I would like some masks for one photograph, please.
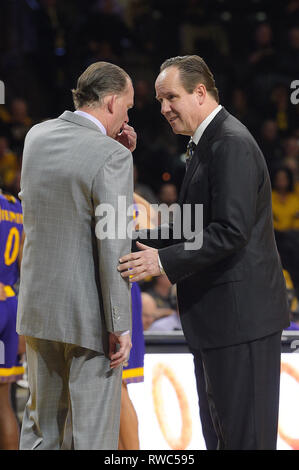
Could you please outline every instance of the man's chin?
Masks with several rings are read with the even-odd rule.
[[[171,127],[174,134],[186,135],[184,129],[174,123],[173,126],[171,123]]]
[[[173,121],[169,123],[172,129],[172,130],[175,134],[179,134],[180,132],[180,130],[177,122],[175,121],[177,120]]]

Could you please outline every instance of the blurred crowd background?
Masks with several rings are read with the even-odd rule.
[[[129,113],[130,123],[138,133],[138,144],[133,156],[135,168],[135,191],[152,203],[163,202],[169,205],[176,202],[185,170],[185,150],[188,138],[174,135],[166,121],[162,117],[154,93],[154,82],[162,62],[168,57],[189,54],[197,54],[203,57],[214,74],[222,105],[245,124],[257,140],[264,154],[272,180],[274,225],[278,248],[294,294],[299,294],[299,105],[291,101],[291,84],[299,78],[299,0],[110,0],[0,0],[0,79],[5,83],[5,104],[0,106],[0,186],[17,196],[19,189],[24,138],[31,126],[40,121],[56,117],[66,109],[73,110],[71,91],[76,85],[76,80],[87,66],[96,61],[109,61],[121,66],[132,76],[135,89],[135,106]],[[170,284],[163,278],[142,288],[144,292],[151,290],[150,298],[145,296],[144,302],[152,301],[155,291],[161,309],[175,309],[173,293]],[[170,300],[163,304],[163,298]]]

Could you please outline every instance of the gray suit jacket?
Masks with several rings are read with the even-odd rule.
[[[131,297],[129,283],[121,277],[117,270],[119,257],[132,251],[130,237],[98,239],[95,233],[95,227],[98,222],[95,212],[99,204],[112,204],[118,217],[118,196],[124,196],[129,207],[133,202],[133,174],[132,155],[125,147],[102,133],[96,125],[82,116],[66,111],[59,118],[41,123],[33,127],[26,136],[23,158],[20,198],[23,206],[25,241],[22,262],[17,321],[18,334],[75,344],[98,351],[103,352],[103,340],[107,338],[107,332],[120,331],[131,329]],[[122,219],[122,225],[130,222],[130,216]]]

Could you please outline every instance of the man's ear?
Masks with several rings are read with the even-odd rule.
[[[116,96],[117,95],[109,95],[111,96],[107,97],[107,108],[109,113],[113,114],[115,110]]]
[[[201,83],[199,83],[196,87],[194,91],[196,92],[196,95],[198,99],[200,104],[203,104],[204,101],[207,93],[205,85]]]

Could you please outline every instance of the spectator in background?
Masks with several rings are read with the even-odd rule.
[[[113,63],[117,62],[117,55],[114,53],[110,42],[105,39],[99,39],[91,38],[88,42],[88,48],[87,55],[86,66],[88,66],[95,62],[100,61],[108,61]]]
[[[142,316],[143,328],[145,332],[155,320],[155,314],[157,307],[155,299],[149,294],[145,292],[142,292]]]
[[[256,101],[258,105],[264,104],[272,83],[273,77],[272,79],[273,70],[275,70],[276,64],[276,54],[273,37],[273,31],[271,25],[268,23],[261,23],[256,28],[254,34],[254,43],[248,58],[248,77],[251,84],[251,88],[253,88]]]
[[[1,104],[0,107],[0,135],[7,137],[9,139],[11,139],[11,135],[9,126],[10,118],[10,114],[8,109],[6,105]]]
[[[285,11],[284,12],[284,18],[287,24],[291,24],[290,23],[295,21],[299,22],[299,0],[289,0],[285,3],[287,4],[284,6]]]
[[[284,144],[284,157],[285,159],[290,158],[297,160],[299,160],[299,139],[294,135],[290,135],[285,139]]]
[[[295,192],[299,195],[299,145],[299,139],[293,135],[290,135],[284,140],[283,145],[284,154],[283,165],[289,168],[293,172],[294,178],[294,188]]]
[[[178,198],[177,189],[175,184],[168,182],[170,183],[164,183],[161,185],[158,193],[159,203],[164,205],[162,210],[158,214],[160,224],[164,224],[164,223],[168,224],[173,222],[174,212],[171,206],[176,203]],[[167,210],[165,207],[166,204]]]
[[[141,78],[143,79],[137,79],[134,83],[135,96],[134,101],[134,107],[130,113],[130,119],[139,136],[138,141],[138,146],[141,145],[142,149],[146,148],[146,146],[151,146],[154,144],[152,136],[157,133],[158,128],[156,119],[159,114],[158,106],[154,103],[152,88],[148,80]]]
[[[168,288],[168,284],[165,279],[161,283],[160,287],[155,292],[155,289],[151,289],[146,292],[142,292],[142,309],[143,329],[149,331],[163,331],[182,330],[177,308],[176,293],[175,285],[171,287],[167,301],[165,295],[161,297],[160,293],[163,289]],[[160,277],[168,278],[165,275]],[[162,287],[163,282],[164,286]]]
[[[253,108],[249,107],[248,102],[248,98],[245,90],[239,87],[233,88],[231,99],[231,113],[245,125],[251,132],[256,133],[257,131],[259,119],[255,112]]]
[[[4,136],[0,136],[0,181],[1,187],[7,190],[13,183],[16,177],[18,169],[19,169],[17,155],[9,148],[8,139]]]
[[[159,318],[154,320],[150,326],[149,325],[148,331],[167,332],[167,331],[182,330],[182,327],[179,315],[176,298],[176,285],[171,287],[171,296],[170,294],[171,303],[174,308],[173,313],[165,317]]]
[[[272,27],[267,23],[262,23],[257,26],[255,30],[254,36],[254,40],[255,44],[253,47],[253,49],[248,58],[248,62],[250,66],[256,74],[260,74],[271,73],[272,70],[275,69],[275,50],[273,40],[273,34]]]
[[[292,130],[294,124],[293,119],[294,114],[293,110],[293,106],[290,101],[290,94],[289,87],[283,84],[278,84],[273,87],[270,97],[271,104],[269,106],[269,110],[273,119],[276,122],[278,131],[280,136],[284,136]]]
[[[206,48],[209,48],[209,52],[214,54],[216,58],[227,57],[230,53],[230,45],[227,32],[220,22],[213,20],[209,14],[209,10],[195,0],[187,0],[182,13],[182,20],[180,28],[180,34],[181,54],[193,54],[197,53],[199,46]],[[202,48],[201,53],[203,54]]]
[[[276,169],[273,175],[272,184],[272,205],[274,228],[277,231],[299,230],[299,197],[294,191],[294,176],[291,170],[286,167],[281,167]]]
[[[286,75],[291,80],[298,79],[299,50],[299,25],[294,25],[289,28],[287,38],[287,45],[283,47],[282,53],[280,55],[279,63],[279,67],[280,71]]]
[[[281,142],[279,138],[277,123],[272,119],[268,119],[263,122],[260,130],[260,134],[258,138],[259,145],[265,158],[270,175],[278,165],[281,164],[283,154],[281,146]]]
[[[147,331],[154,332],[166,332],[182,330],[182,328],[178,311],[174,311],[171,315],[156,320],[152,322]]]
[[[164,203],[168,206],[170,206],[173,204],[177,202],[178,195],[176,186],[172,183],[163,183],[160,188],[158,196],[159,200],[160,203]]]
[[[140,175],[144,182],[144,176],[147,176],[146,180],[148,181],[148,174],[151,174],[153,163],[150,167],[148,161],[152,161],[152,151],[157,149],[159,146],[159,131],[157,128],[157,118],[159,115],[159,110],[154,100],[152,88],[148,80],[143,78],[138,78],[134,83],[135,96],[134,99],[134,107],[130,112],[130,120],[138,135],[138,145],[134,157],[134,161],[140,170]],[[153,135],[155,135],[156,139],[153,139]]]
[[[166,275],[162,273],[162,275],[153,278],[152,283],[152,287],[147,290],[147,293],[151,295],[154,299],[156,303],[157,307],[155,314],[155,320],[167,316],[172,315],[177,308],[176,303],[176,297],[173,292],[171,283]]]
[[[86,65],[90,65],[94,61],[102,60],[116,61],[119,63],[123,55],[124,49],[130,45],[130,33],[122,17],[122,10],[118,2],[110,0],[103,0],[95,3],[88,13],[85,27],[83,33],[89,45],[90,51],[92,53]],[[102,57],[98,56],[102,53]]]
[[[18,198],[18,195],[20,191],[20,184],[21,174],[21,170],[22,169],[18,168],[13,179],[7,188],[8,192],[10,192],[14,197]]]
[[[289,272],[298,298],[299,295],[299,197],[294,191],[294,179],[292,171],[286,167],[280,167],[275,170],[272,177],[272,206],[275,235],[278,251],[280,255],[283,268]]]
[[[163,332],[168,331],[181,330],[182,327],[178,311],[174,309],[171,314],[166,317],[160,317],[159,319],[159,314],[157,314],[158,309],[156,300],[152,296],[146,292],[142,292],[142,316],[143,330],[148,331]]]
[[[33,123],[32,119],[29,115],[27,102],[23,99],[19,98],[15,98],[12,102],[10,106],[9,126],[12,139],[12,148],[17,154],[21,154],[23,149],[24,141],[26,135]]]

